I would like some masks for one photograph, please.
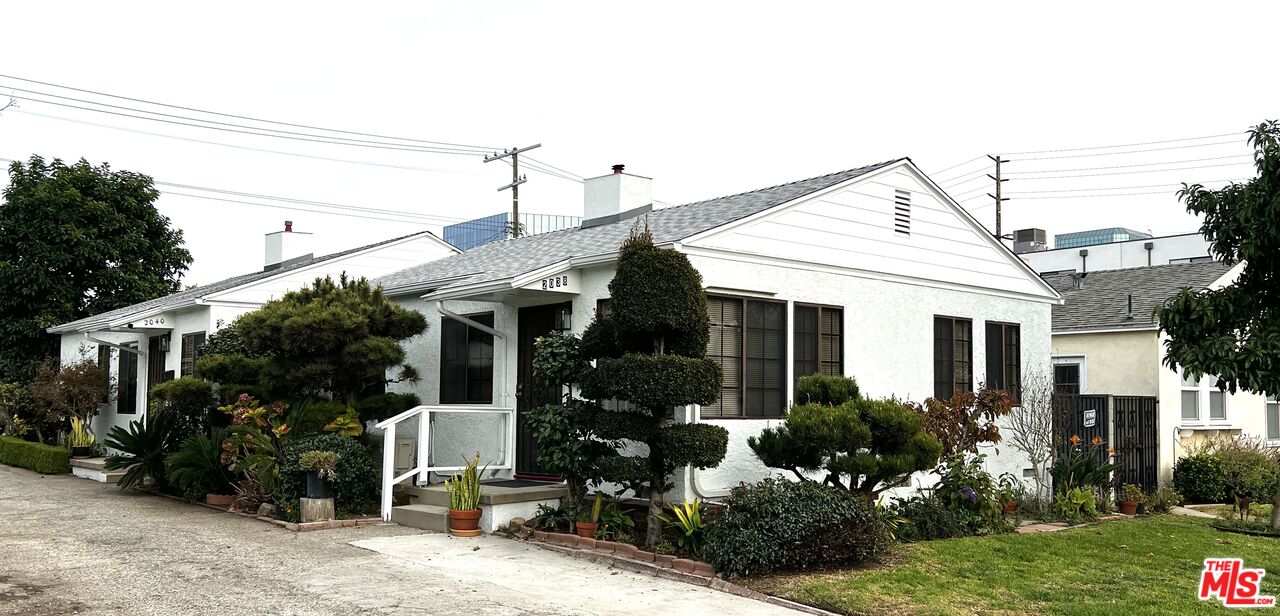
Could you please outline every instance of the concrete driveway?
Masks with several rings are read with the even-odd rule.
[[[0,465],[0,613],[45,616],[68,614],[166,615],[171,614],[364,614],[573,615],[596,614],[796,614],[780,607],[674,581],[613,570],[512,541],[490,538],[466,541],[392,525],[294,533],[257,521],[68,476],[47,476]]]

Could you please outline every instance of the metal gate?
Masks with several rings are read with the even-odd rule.
[[[1064,455],[1070,446],[1071,436],[1078,436],[1083,444],[1091,443],[1095,437],[1104,442],[1110,440],[1109,421],[1109,395],[1076,394],[1056,394],[1053,399],[1055,442],[1059,444],[1060,455]],[[1107,454],[1105,448],[1099,448],[1098,453],[1100,460],[1105,463]]]
[[[1116,461],[1119,465],[1115,472],[1116,485],[1127,483],[1136,485],[1148,492],[1155,490],[1157,486],[1158,453],[1157,438],[1157,398],[1148,396],[1114,396],[1113,400],[1115,437],[1113,443],[1116,450]]]

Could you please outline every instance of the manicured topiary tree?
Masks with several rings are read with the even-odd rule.
[[[596,318],[583,335],[583,357],[596,360],[595,368],[585,369],[580,381],[582,393],[588,399],[627,401],[631,410],[597,410],[594,429],[597,439],[622,445],[600,461],[600,475],[607,480],[650,494],[645,544],[651,546],[661,542],[665,491],[672,487],[671,478],[676,469],[687,467],[708,468],[718,465],[726,453],[727,431],[712,425],[677,423],[672,420],[674,407],[713,403],[719,396],[722,378],[719,366],[705,356],[710,330],[701,277],[683,254],[655,247],[649,230],[637,228],[621,247],[616,276],[610,284],[611,302],[609,313]],[[642,442],[648,452],[635,454],[629,445]]]
[[[942,451],[941,442],[923,430],[923,418],[903,404],[892,400],[872,400],[861,398],[853,378],[812,375],[800,378],[796,398],[808,402],[791,406],[784,425],[766,429],[757,437],[748,438],[748,445],[766,466],[790,471],[803,481],[810,481],[809,473],[826,473],[821,482],[874,498],[883,490],[904,484],[913,472],[934,468]]]

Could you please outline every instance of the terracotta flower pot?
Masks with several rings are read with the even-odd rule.
[[[1139,505],[1138,501],[1126,500],[1119,500],[1117,504],[1121,514],[1131,516],[1136,515],[1137,509]]]
[[[237,496],[233,495],[207,494],[205,500],[207,504],[214,506],[229,506],[233,504]]]
[[[454,510],[450,509],[449,512],[451,535],[463,537],[471,537],[478,536],[481,532],[478,525],[482,512],[480,509],[470,510]]]
[[[1010,514],[1015,512],[1017,508],[1018,503],[1014,500],[1009,500],[1003,502],[1003,513]]]
[[[575,529],[576,534],[581,537],[594,538],[598,527],[598,523],[586,522],[580,522],[576,522]]]

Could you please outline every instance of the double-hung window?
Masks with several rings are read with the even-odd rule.
[[[786,373],[785,302],[714,296],[707,298],[710,327],[708,356],[720,365],[723,375],[721,397],[716,403],[702,407],[702,417],[744,417],[751,418],[782,417],[785,411]]]
[[[935,316],[934,323],[934,398],[941,400],[950,399],[955,393],[963,391],[972,391],[972,323],[970,319],[942,316]]]
[[[138,365],[140,358],[138,353],[123,351],[117,352],[117,414],[137,414],[138,379]],[[126,346],[137,348],[134,343]]]
[[[493,335],[456,320],[445,318],[441,320],[441,358],[440,404],[491,404],[493,400],[493,382],[494,340]],[[491,313],[467,315],[468,319],[492,328],[495,316]]]
[[[843,310],[839,307],[796,304],[794,310],[794,351],[793,370],[795,379],[812,374],[843,375]]]
[[[1268,396],[1266,404],[1266,439],[1274,444],[1280,444],[1280,400],[1275,396]]]
[[[1206,374],[1196,381],[1187,372],[1181,372],[1181,418],[1184,422],[1199,423],[1204,421],[1221,423],[1227,421],[1227,404],[1226,393],[1216,386],[1217,378]]]
[[[1013,323],[987,322],[985,328],[986,342],[986,387],[1005,390],[1015,397],[1020,397],[1021,373],[1020,344],[1020,325]]]

